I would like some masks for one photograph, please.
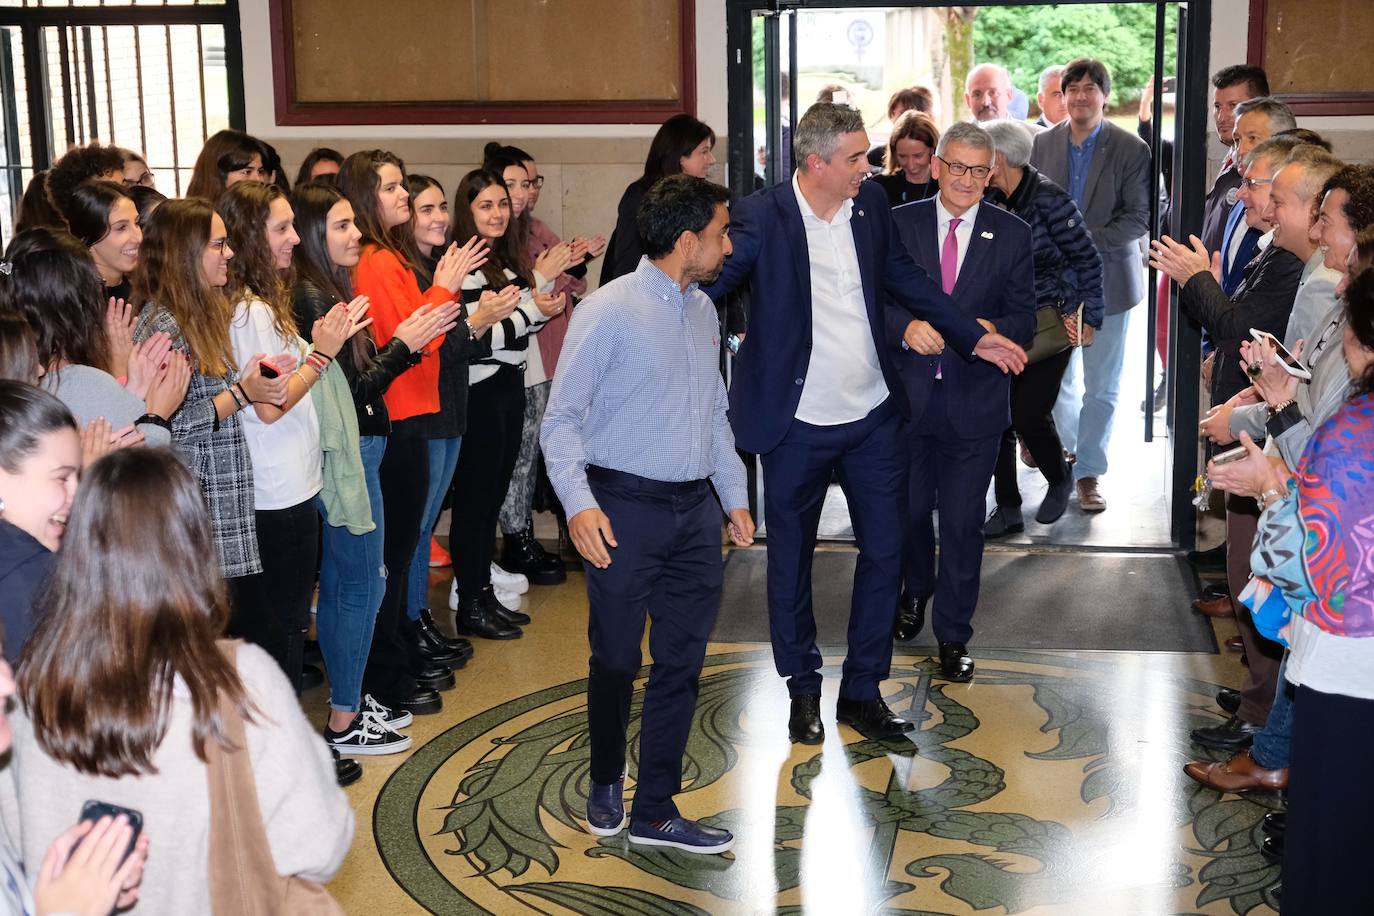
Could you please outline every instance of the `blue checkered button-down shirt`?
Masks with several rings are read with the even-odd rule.
[[[1084,207],[1084,199],[1086,192],[1086,182],[1091,168],[1096,146],[1104,121],[1100,123],[1085,139],[1081,146],[1074,144],[1069,138],[1068,183],[1067,191],[1081,211]]]
[[[589,464],[661,481],[679,482],[711,478],[725,512],[747,507],[746,477],[727,418],[727,395],[719,369],[720,324],[713,302],[692,283],[684,293],[673,280],[643,257],[636,271],[599,288],[576,308],[563,346],[541,432],[541,444],[549,476],[569,518],[596,505],[584,471]]]

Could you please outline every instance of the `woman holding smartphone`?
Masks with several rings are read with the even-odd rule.
[[[428,664],[421,658],[417,629],[403,611],[408,571],[416,550],[428,493],[429,443],[414,418],[440,411],[438,354],[447,336],[443,334],[424,346],[417,363],[399,375],[383,394],[393,426],[379,472],[385,515],[384,565],[398,574],[389,576],[373,634],[363,688],[387,707],[416,714],[438,713],[443,703],[435,689],[453,687],[454,678],[446,666]],[[411,213],[403,161],[385,150],[364,150],[347,157],[337,183],[353,207],[356,225],[362,235],[362,249],[354,277],[355,292],[369,298],[377,342],[386,344],[403,321],[423,306],[439,306],[455,301],[475,245],[449,245],[436,263],[432,285],[422,291],[403,248]],[[450,333],[473,335],[469,326],[462,321]],[[454,665],[462,662],[456,654],[450,657]]]
[[[21,658],[17,708],[10,715],[14,738],[10,765],[17,804],[4,806],[6,829],[20,839],[25,860],[36,863],[87,798],[140,813],[144,830],[162,850],[147,859],[141,891],[151,912],[211,913],[212,848],[221,833],[211,811],[212,760],[246,756],[258,802],[239,816],[260,818],[277,874],[328,881],[343,862],[353,835],[353,809],[334,781],[328,751],[306,718],[277,664],[257,646],[219,640],[229,614],[222,578],[205,557],[215,549],[211,521],[196,481],[177,457],[164,449],[135,448],[106,455],[84,474],[44,600],[43,614]]]
[[[144,303],[134,335],[139,342],[159,332],[169,335],[173,348],[184,352],[191,366],[191,377],[184,404],[169,418],[172,443],[201,487],[209,511],[214,555],[231,591],[249,588],[248,578],[262,571],[255,528],[253,471],[240,414],[257,404],[283,404],[287,396],[287,378],[265,379],[259,365],[269,354],[256,352],[238,368],[229,332],[232,310],[224,294],[232,252],[223,220],[204,200],[168,200],[155,211],[149,221],[134,286],[136,300]]]
[[[304,651],[318,556],[319,522],[314,501],[322,486],[319,424],[311,393],[347,339],[367,324],[365,300],[335,308],[313,323],[313,350],[301,339],[292,307],[289,277],[293,252],[299,241],[289,200],[278,188],[252,181],[237,183],[222,195],[217,206],[235,255],[229,266],[228,297],[234,304],[229,329],[233,357],[240,371],[256,353],[277,354],[261,361],[259,371],[286,380],[285,400],[280,404],[256,404],[242,415],[243,429],[252,463],[256,530],[263,570],[239,593],[245,600],[235,606],[234,630],[270,653],[299,693]]]
[[[491,248],[485,265],[462,281],[464,302],[478,302],[484,293],[517,294],[520,302],[509,316],[491,329],[491,355],[473,361],[469,369],[468,430],[462,442],[455,480],[463,484],[454,501],[463,510],[454,513],[449,544],[454,558],[456,608],[460,633],[491,639],[511,639],[521,636],[519,626],[529,622],[529,616],[504,606],[491,588],[492,536],[521,446],[527,366],[537,361],[537,348],[530,348],[530,337],[547,319],[562,312],[567,297],[538,291],[552,288],[552,280],[525,268],[507,236],[512,215],[511,198],[503,175],[479,169],[465,175],[455,193],[456,236],[478,235]],[[568,265],[566,253],[554,263],[554,276]]]

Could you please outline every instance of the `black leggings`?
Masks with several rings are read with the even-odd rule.
[[[320,520],[313,498],[295,506],[274,510],[260,510],[255,513],[256,532],[263,569],[261,573],[228,580],[233,613],[230,628],[232,634],[260,646],[276,660],[299,694],[305,644],[319,556]]]
[[[488,585],[498,519],[520,449],[525,399],[523,372],[516,367],[504,366],[493,376],[469,387],[468,424],[463,437],[453,484],[453,507],[449,548],[453,557],[455,576],[460,597],[468,601]]]
[[[1068,480],[1069,471],[1052,414],[1059,393],[1061,380],[1074,351],[1070,349],[1027,366],[1022,373],[1011,378],[1010,405],[1013,426],[1003,433],[994,473],[996,504],[1008,508],[1021,506],[1021,498],[1017,482],[1016,453],[1016,435],[1021,437],[1045,479],[1052,486]]]
[[[420,664],[415,627],[404,611],[408,572],[418,543],[428,485],[429,452],[427,439],[406,434],[402,420],[394,424],[379,471],[384,517],[383,559],[387,572],[387,582],[373,631],[372,643],[363,679],[363,692],[372,694],[388,706],[408,696],[415,691],[414,674]]]

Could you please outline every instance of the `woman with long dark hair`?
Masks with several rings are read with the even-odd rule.
[[[384,507],[379,473],[391,426],[383,394],[394,380],[416,362],[430,340],[453,329],[459,307],[452,303],[442,306],[423,305],[399,324],[391,340],[379,348],[368,327],[353,335],[335,359],[345,380],[342,389],[327,383],[318,390],[324,486],[316,502],[323,525],[316,627],[329,679],[329,713],[324,735],[336,752],[352,755],[386,754],[406,750],[411,740],[395,731],[413,721],[410,711],[390,709],[362,689],[376,616],[383,599],[388,578],[384,560]],[[349,201],[333,184],[307,183],[298,186],[291,197],[300,243],[295,252],[293,306],[298,324],[308,334],[313,324],[338,304],[353,299],[352,271],[359,261],[362,239]]]
[[[526,350],[525,398],[520,447],[499,520],[504,541],[499,568],[525,576],[530,583],[553,586],[567,580],[561,558],[544,550],[534,537],[532,513],[539,458],[539,429],[548,400],[554,364],[544,361],[544,349],[537,343]],[[566,289],[559,290],[558,282],[568,269],[585,261],[587,246],[560,243],[534,253],[531,244],[531,221],[527,211],[533,189],[525,162],[518,150],[489,142],[483,169],[503,177],[511,202],[511,218],[503,243],[519,259],[521,272],[531,275],[540,291],[566,295],[564,302],[571,302]],[[540,336],[547,325],[538,327]],[[564,319],[566,309],[556,317]]]
[[[128,301],[131,294],[130,277],[138,261],[142,237],[138,209],[128,191],[121,185],[111,181],[92,179],[75,186],[62,199],[60,207],[69,231],[87,247],[104,284],[106,297]]]
[[[460,313],[472,334],[447,334],[439,352],[439,411],[414,417],[411,422],[429,442],[429,480],[419,542],[409,569],[405,608],[407,617],[418,630],[422,656],[432,661],[456,653],[471,655],[472,646],[465,638],[450,639],[436,625],[429,606],[429,570],[432,548],[426,551],[455,473],[462,437],[467,425],[468,370],[471,359],[491,353],[489,344],[484,338],[492,324],[507,318],[519,300],[513,290],[505,296],[491,294]],[[452,220],[444,190],[431,176],[411,174],[406,177],[411,204],[410,234],[405,238],[418,284],[431,284],[438,260],[451,241]],[[486,245],[481,242],[472,248],[475,259],[470,266],[479,268],[485,259]]]
[[[170,913],[211,913],[212,835],[226,828],[210,813],[215,770],[242,754],[252,774],[256,798],[239,817],[260,818],[277,873],[326,882],[341,865],[352,840],[353,809],[334,781],[328,751],[308,721],[276,663],[256,646],[220,641],[229,612],[222,578],[205,557],[215,550],[211,524],[197,482],[170,450],[132,449],[109,454],[87,470],[72,507],[64,544],[40,599],[41,616],[21,658],[11,766],[18,806],[5,808],[11,835],[21,837],[25,858],[36,862],[52,839],[70,823],[70,811],[84,799],[97,799],[142,813],[143,829],[164,846],[144,867],[142,891],[152,910]]]
[[[162,203],[150,219],[134,281],[136,300],[144,303],[134,337],[141,341],[160,331],[169,335],[173,347],[184,352],[192,370],[186,400],[170,419],[172,443],[200,485],[209,509],[214,555],[231,589],[262,570],[255,531],[253,474],[240,413],[257,404],[282,404],[287,397],[287,378],[268,379],[261,374],[260,362],[270,354],[257,352],[238,369],[229,332],[232,311],[223,291],[228,282],[228,263],[233,255],[222,218],[204,200],[186,199]]]
[[[466,174],[455,191],[454,214],[456,237],[479,236],[491,249],[485,266],[463,279],[463,301],[478,302],[484,293],[510,294],[518,290],[519,302],[511,314],[491,329],[491,355],[473,361],[469,369],[468,429],[461,446],[456,474],[450,545],[453,555],[455,582],[451,603],[457,608],[459,633],[490,639],[511,639],[522,635],[519,626],[529,622],[528,616],[501,603],[492,587],[493,533],[520,449],[525,401],[525,366],[538,352],[530,347],[530,337],[545,320],[563,311],[567,297],[542,294],[538,287],[551,288],[552,282],[524,267],[522,253],[513,250],[507,236],[513,208],[503,175],[479,169]]]
[[[195,163],[190,181],[186,190],[186,198],[199,198],[213,204],[226,189],[239,181],[255,181],[268,182],[271,177],[268,170],[269,153],[262,142],[246,133],[231,129],[224,129],[208,137]]]
[[[63,400],[83,424],[105,417],[116,430],[135,426],[149,445],[170,444],[170,420],[184,398],[191,371],[183,355],[170,352],[170,338],[165,334],[155,336],[138,347],[135,358],[126,361],[128,376],[123,384],[106,369],[110,362],[102,284],[85,245],[65,231],[41,228],[26,231],[15,238],[7,250],[10,274],[0,276],[0,308],[22,317],[34,332],[38,359],[43,369],[43,386]]]
[[[601,286],[636,269],[645,249],[635,224],[635,218],[645,193],[658,179],[674,174],[685,173],[704,179],[716,161],[713,151],[716,141],[716,134],[707,124],[685,113],[668,118],[656,133],[647,155],[643,175],[627,187],[619,203],[616,224],[608,245],[600,279]]]
[[[428,490],[429,448],[421,428],[411,420],[440,410],[438,353],[447,336],[434,338],[421,352],[421,359],[393,381],[383,394],[391,420],[391,433],[380,469],[384,511],[386,567],[399,573],[389,577],[377,617],[363,688],[387,707],[417,714],[438,713],[443,704],[435,688],[447,689],[455,683],[449,668],[463,664],[464,657],[456,652],[446,658],[444,665],[429,665],[421,658],[419,633],[402,609],[409,570],[418,543]],[[347,157],[337,183],[353,207],[356,226],[362,234],[362,249],[354,276],[355,292],[369,297],[376,341],[385,345],[405,319],[425,305],[440,306],[455,300],[474,247],[449,245],[435,266],[432,285],[422,291],[403,247],[411,215],[403,161],[385,150],[365,150]],[[472,334],[470,327],[461,320],[451,333]]]
[[[314,501],[322,486],[320,433],[311,390],[320,381],[347,339],[367,322],[365,301],[335,308],[313,323],[313,350],[301,339],[292,307],[289,278],[293,251],[299,241],[289,200],[279,188],[258,182],[239,182],[227,190],[216,204],[235,254],[229,268],[228,298],[234,305],[229,331],[234,359],[241,372],[254,353],[278,354],[264,361],[287,382],[286,399],[279,405],[259,404],[242,414],[244,433],[253,467],[255,526],[263,570],[235,593],[234,630],[263,648],[277,660],[288,679],[299,690],[318,552],[319,522]]]
[[[345,158],[336,150],[324,147],[318,147],[310,151],[302,161],[295,182],[296,186],[319,179],[334,184]]]

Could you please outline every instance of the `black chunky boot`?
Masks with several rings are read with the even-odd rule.
[[[465,659],[473,657],[473,648],[471,642],[463,637],[450,638],[438,628],[429,608],[422,608],[418,622],[418,629],[422,644],[437,654],[455,654]]]
[[[506,640],[518,638],[523,635],[520,629],[495,616],[489,608],[481,593],[469,598],[460,601],[456,621],[458,632],[464,635],[496,640]]]
[[[515,533],[503,533],[503,551],[499,564],[503,569],[524,574],[533,585],[557,585],[566,581],[567,576],[560,558],[546,552],[533,535],[533,525],[530,521],[522,531]]]

